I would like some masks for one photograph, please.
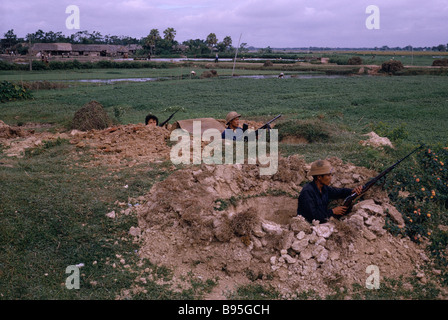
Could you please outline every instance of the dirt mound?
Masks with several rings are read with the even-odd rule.
[[[175,172],[165,180],[153,186],[137,210],[139,225],[131,228],[130,232],[141,245],[140,255],[153,263],[173,268],[175,275],[171,283],[174,289],[189,272],[202,279],[218,279],[218,285],[208,298],[217,299],[225,298],[225,292],[244,284],[259,283],[272,285],[287,298],[312,289],[322,296],[334,293],[334,289],[355,283],[364,286],[367,278],[366,269],[369,265],[378,266],[381,278],[397,278],[402,275],[409,275],[420,265],[424,252],[409,240],[395,238],[383,229],[386,217],[395,211],[386,194],[376,187],[372,188],[369,199],[358,203],[347,217],[322,224],[310,224],[296,215],[297,199],[303,184],[307,181],[310,165],[298,156],[291,156],[287,158],[280,158],[278,172],[272,176],[259,175],[259,167],[255,165],[204,165],[183,169]],[[374,172],[345,163],[335,157],[329,160],[337,170],[333,179],[333,186],[353,187],[374,176]]]
[[[69,135],[65,133],[37,132],[33,129],[49,126],[49,124],[41,124],[27,123],[21,126],[9,126],[0,120],[0,143],[4,148],[3,153],[8,157],[16,157],[20,158],[24,156],[26,149],[35,148],[41,146],[44,141],[49,141],[58,139],[70,139]]]
[[[0,139],[9,139],[17,137],[24,137],[30,134],[30,133],[23,129],[19,127],[10,126],[6,124],[2,121],[0,119]]]
[[[211,78],[218,77],[218,74],[216,70],[212,69],[213,70],[206,70],[201,74],[200,78],[202,79],[207,78]]]
[[[169,131],[163,127],[153,127],[142,124],[131,124],[112,127],[102,130],[92,130],[85,132],[75,130],[71,132],[72,138],[70,142],[75,145],[80,150],[87,150],[94,154],[95,160],[91,161],[90,165],[116,165],[118,166],[148,162],[159,160],[163,161],[169,159],[170,149],[166,142],[169,137]]]
[[[72,128],[77,130],[86,131],[96,129],[103,129],[107,128],[113,124],[111,120],[105,111],[102,105],[96,101],[93,100],[86,104],[80,109],[76,112],[73,118],[72,124]]]

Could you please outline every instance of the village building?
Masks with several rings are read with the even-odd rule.
[[[35,56],[47,55],[54,56],[79,56],[102,57],[126,57],[130,54],[135,54],[137,50],[142,48],[140,45],[132,44],[126,46],[118,45],[96,44],[81,44],[59,43],[34,43],[31,48],[31,54]]]
[[[36,43],[32,45],[31,50],[30,50],[32,55],[39,55],[45,54],[43,55],[60,56],[69,55],[72,51],[72,45],[69,43]]]

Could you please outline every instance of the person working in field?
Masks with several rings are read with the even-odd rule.
[[[148,114],[145,119],[145,125],[156,127],[154,126],[158,126],[158,118],[155,116],[151,114]]]
[[[333,173],[333,169],[327,160],[316,160],[311,166],[310,174],[313,178],[313,181],[304,186],[299,196],[297,214],[302,216],[309,222],[316,220],[322,223],[326,222],[331,217],[339,217],[346,213],[347,207],[339,206],[332,209],[328,209],[328,203],[332,200],[345,198],[354,192],[361,194],[362,190],[362,186],[357,186],[355,189],[330,187]]]

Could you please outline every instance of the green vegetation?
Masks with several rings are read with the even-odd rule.
[[[103,69],[60,71],[0,71],[0,79],[8,78],[12,81],[60,80],[163,76],[178,75],[164,81],[141,82],[89,83],[70,82],[70,86],[49,90],[32,90],[33,100],[9,101],[0,105],[0,119],[10,125],[29,122],[52,123],[54,131],[69,129],[74,113],[91,100],[101,103],[110,117],[123,124],[144,122],[145,116],[150,112],[163,119],[168,117],[173,106],[182,106],[186,112],[176,114],[173,120],[206,117],[225,118],[227,111],[236,110],[247,120],[266,121],[280,113],[284,115],[275,126],[290,135],[307,136],[308,143],[281,143],[279,149],[282,155],[301,154],[307,161],[334,156],[355,164],[380,171],[423,142],[428,146],[405,164],[393,171],[385,185],[393,202],[402,213],[408,225],[402,230],[390,222],[388,227],[391,232],[429,243],[428,248],[436,266],[442,270],[440,278],[447,285],[446,257],[447,233],[437,226],[448,226],[446,213],[448,197],[446,166],[448,162],[446,139],[448,135],[447,90],[448,78],[439,76],[322,77],[318,78],[258,79],[224,77],[231,74],[231,69],[217,69],[219,77],[211,79],[185,78],[191,68]],[[200,299],[216,284],[215,279],[184,279],[191,285],[189,289],[174,291],[156,280],[171,276],[166,267],[153,265],[148,261],[141,261],[136,253],[138,247],[128,234],[129,228],[137,225],[136,216],[122,216],[112,222],[105,214],[113,210],[120,211],[117,201],[127,203],[132,199],[147,193],[153,184],[166,178],[171,172],[171,163],[141,165],[114,172],[105,167],[91,168],[83,165],[89,160],[89,153],[79,154],[73,145],[61,139],[28,151],[23,159],[11,159],[0,153],[0,299],[114,299],[132,286],[141,269],[149,268],[156,279],[145,284],[146,292],[139,292],[134,299]],[[354,286],[351,297],[365,299],[432,299],[438,296],[431,284],[416,283],[412,293],[400,284],[386,281],[381,291],[370,291]],[[273,288],[264,288],[254,284],[231,294],[234,299],[282,299]],[[382,150],[364,147],[358,143],[372,129],[391,139],[397,147]],[[67,290],[64,285],[66,266],[83,263],[81,290]],[[253,74],[261,71],[237,69],[238,74]],[[313,292],[306,292],[296,298],[316,298]],[[113,268],[124,258],[129,268]],[[346,297],[347,293],[339,293],[327,299]],[[274,69],[262,71],[269,74],[279,73]]]
[[[31,99],[32,97],[31,93],[25,88],[7,81],[4,81],[0,82],[0,102],[3,103],[8,101],[12,101],[26,99]]]

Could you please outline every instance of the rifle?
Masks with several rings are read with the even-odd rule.
[[[171,121],[171,119],[175,114],[176,113],[181,109],[179,109],[177,110],[169,116],[167,120],[166,120],[158,126],[163,127],[170,119]]]
[[[397,165],[408,157],[415,152],[424,146],[423,143],[422,145],[414,150],[391,166],[386,169],[378,175],[370,180],[365,184],[362,186],[362,190],[361,194],[359,194],[353,193],[344,199],[343,206],[344,206],[348,207],[345,213],[345,214],[349,213],[352,208],[355,201],[359,198],[373,186],[378,181],[383,177],[385,176],[397,166]]]
[[[269,128],[268,129],[270,128],[270,124],[282,116],[280,113],[279,115],[267,122],[262,126],[255,131],[256,136],[258,136],[258,130]],[[248,129],[248,125],[247,124],[243,124],[243,131],[246,131]]]

